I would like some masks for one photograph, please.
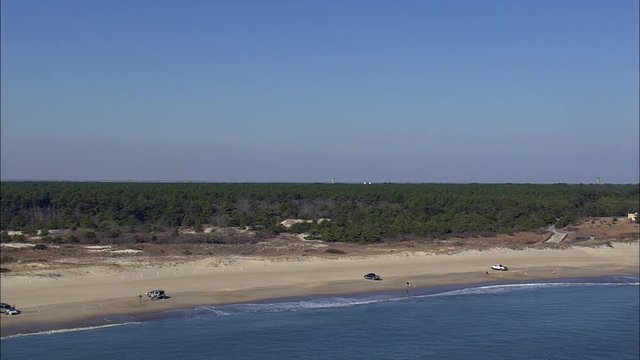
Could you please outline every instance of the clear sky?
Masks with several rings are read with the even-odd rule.
[[[327,182],[334,176],[338,182],[473,182],[592,183],[597,176],[610,183],[638,183],[639,179],[639,12],[637,0],[240,0],[148,0],[2,0],[1,19],[1,178],[35,180],[149,180]]]

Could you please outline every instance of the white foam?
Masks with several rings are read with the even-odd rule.
[[[0,338],[1,339],[6,339],[11,338],[28,336],[47,335],[58,334],[63,333],[85,331],[112,327],[121,326],[135,324],[140,324],[140,322],[127,322],[125,323],[111,324],[95,326],[82,327],[66,329],[62,329],[50,330],[38,332],[31,333],[10,335]]]
[[[199,310],[206,311],[210,312],[218,316],[226,316],[231,314],[218,309],[214,306],[199,306],[195,308],[195,310]]]
[[[638,286],[640,283],[637,282],[633,283],[628,282],[624,283],[536,283],[514,284],[492,285],[467,288],[440,293],[418,296],[417,297],[453,296],[464,295],[472,295],[495,294],[544,288],[558,288],[565,287],[588,286],[626,286],[633,285]]]
[[[223,308],[231,313],[248,313],[271,312],[287,312],[314,309],[345,307],[349,307],[369,304],[382,302],[395,301],[406,299],[406,297],[386,297],[364,298],[359,299],[353,298],[336,297],[334,298],[324,298],[312,300],[307,300],[291,302],[268,303],[260,304],[252,303],[228,305],[222,306]],[[218,308],[210,307],[212,311],[215,310],[222,311]],[[230,313],[224,312],[228,315]]]
[[[269,303],[255,303],[237,304],[218,306],[202,306],[195,309],[210,311],[218,315],[229,315],[235,313],[283,312],[329,308],[348,307],[364,305],[376,303],[400,301],[433,297],[452,296],[496,294],[546,288],[554,288],[584,286],[638,286],[640,283],[636,282],[632,283],[628,282],[622,283],[536,283],[514,284],[493,285],[473,287],[433,294],[401,296],[383,295],[374,297],[356,298],[337,297],[289,302]]]

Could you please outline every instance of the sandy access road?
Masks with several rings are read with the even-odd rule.
[[[293,296],[358,293],[403,289],[409,280],[416,288],[448,284],[470,284],[491,281],[522,281],[540,279],[639,273],[639,242],[629,243],[614,243],[612,247],[574,247],[567,249],[536,249],[514,250],[499,248],[483,251],[467,251],[450,255],[436,255],[423,252],[405,252],[386,255],[352,257],[346,256],[335,259],[317,258],[304,258],[293,260],[278,260],[252,257],[210,258],[172,266],[146,266],[134,270],[108,271],[98,267],[83,268],[81,273],[59,277],[41,277],[18,275],[3,275],[0,282],[1,300],[15,305],[24,312],[18,316],[1,316],[0,328],[2,335],[65,328],[83,325],[97,325],[105,323],[104,317],[111,315],[135,315],[142,316],[163,310]],[[172,298],[160,301],[141,301],[137,296],[155,288],[164,289]],[[363,273],[374,272],[382,275],[383,281],[368,281],[363,279]],[[495,263],[502,263],[510,267],[509,272],[490,271],[489,266]]]

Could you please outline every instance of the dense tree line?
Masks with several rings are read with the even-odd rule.
[[[116,237],[118,231],[104,224],[114,224],[145,229],[188,227],[200,228],[205,224],[227,227],[250,227],[273,233],[288,231],[278,224],[288,218],[312,219],[328,218],[332,220],[294,225],[289,231],[309,233],[313,237],[329,241],[371,242],[408,236],[437,237],[451,235],[508,233],[517,231],[538,229],[553,223],[563,226],[585,216],[619,216],[638,211],[639,187],[634,185],[434,184],[320,184],[126,183],[23,182],[1,182],[0,230],[20,230],[78,228],[117,232],[110,235]]]

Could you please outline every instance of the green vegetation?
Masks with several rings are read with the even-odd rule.
[[[68,236],[70,241],[96,241],[96,232],[113,239],[134,232],[145,234],[173,229],[174,236],[178,235],[177,226],[193,227],[199,234],[206,223],[223,227],[247,227],[271,234],[283,232],[307,233],[311,239],[368,243],[382,240],[409,237],[431,238],[456,235],[467,236],[533,230],[555,223],[559,226],[568,225],[585,216],[619,216],[638,211],[639,185],[595,185],[469,184],[382,184],[366,185],[344,184],[252,184],[196,183],[82,183],[60,182],[3,182],[1,186],[0,213],[0,230],[21,230],[34,235],[38,229],[82,229],[77,236]],[[288,218],[312,219],[327,218],[331,221],[296,224],[288,230],[278,224]],[[153,241],[153,237],[139,235],[138,239],[148,238]]]

